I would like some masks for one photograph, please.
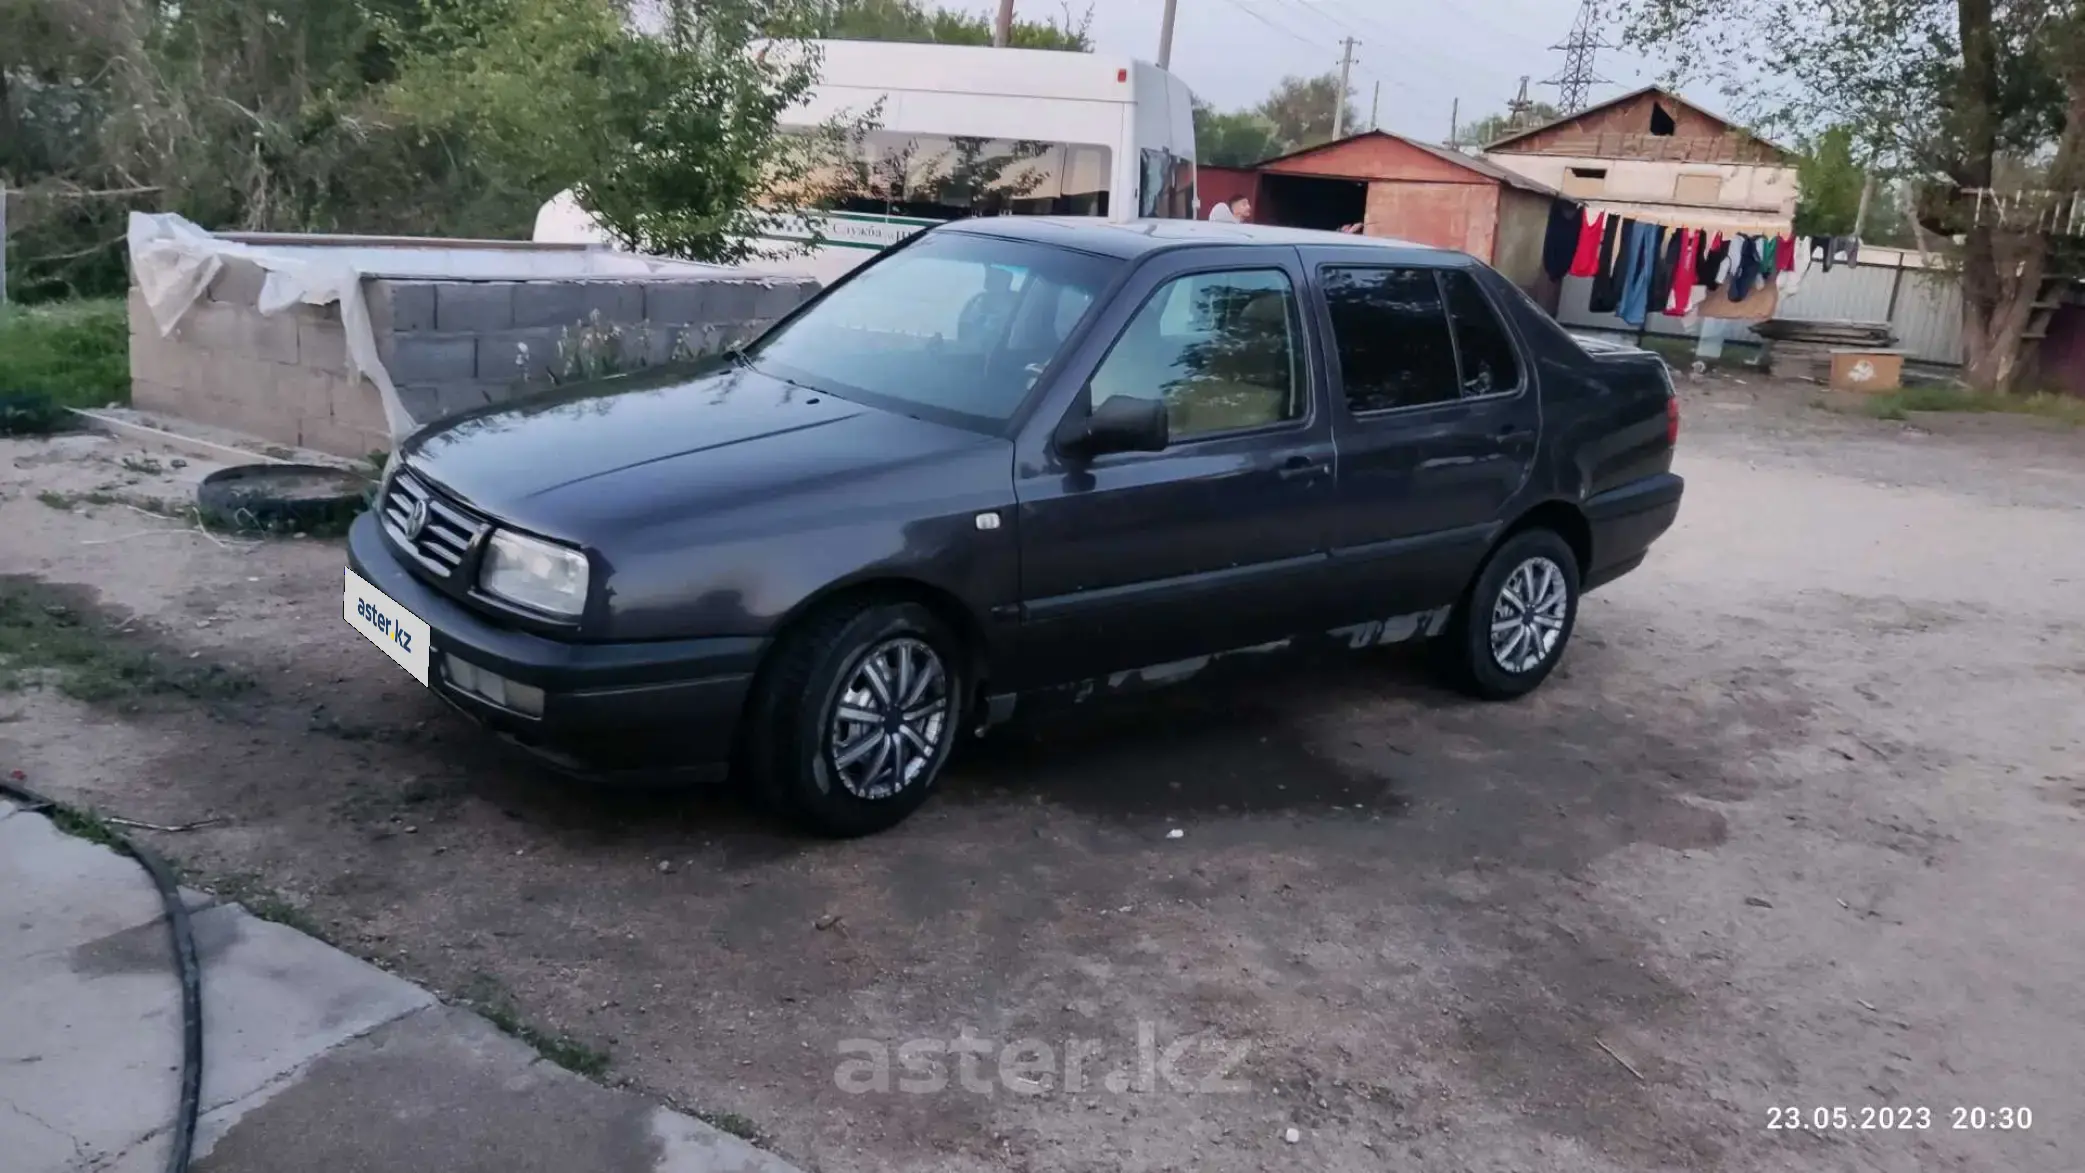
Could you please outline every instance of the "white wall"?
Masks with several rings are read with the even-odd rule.
[[[1484,155],[1489,161],[1592,204],[1627,212],[1632,208],[1655,217],[1685,217],[1692,226],[1745,228],[1792,224],[1799,192],[1795,167],[1781,165],[1723,164],[1500,153]],[[1718,177],[1720,194],[1714,202],[1682,202],[1675,193],[1682,175]],[[1579,194],[1569,172],[1573,168],[1606,170],[1607,174],[1599,192]]]

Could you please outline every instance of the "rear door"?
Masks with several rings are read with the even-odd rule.
[[[1529,363],[1486,292],[1463,263],[1391,265],[1327,256],[1316,265],[1334,377],[1333,416],[1340,456],[1338,500],[1331,526],[1338,595],[1350,622],[1407,615],[1449,605],[1458,596],[1504,521],[1503,514],[1527,480],[1537,451],[1540,415]]]
[[[1023,604],[1019,689],[1064,683],[1261,643],[1288,635],[1328,559],[1330,513],[1335,503],[1331,424],[1323,400],[1321,355],[1312,341],[1300,261],[1293,248],[1194,248],[1153,257],[1131,278],[1084,343],[1075,395],[1032,420],[1018,446],[1016,476]],[[1074,460],[1055,453],[1051,438],[1064,417],[1117,394],[1160,399],[1167,404],[1172,434],[1167,450]]]

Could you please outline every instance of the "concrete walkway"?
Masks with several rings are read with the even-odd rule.
[[[423,1169],[443,1173],[794,1173],[791,1166],[701,1122],[568,1073],[474,1014],[441,1004],[430,993],[307,936],[196,892],[188,894],[203,970],[205,1045],[202,1115],[195,1152],[196,1173],[389,1173]],[[60,833],[46,818],[0,800],[0,1154],[10,1173],[151,1173],[163,1169],[181,1062],[178,989],[158,896],[140,867],[112,850]]]

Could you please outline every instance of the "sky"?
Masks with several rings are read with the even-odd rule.
[[[1338,68],[1342,37],[1357,38],[1353,79],[1355,105],[1366,123],[1377,82],[1381,82],[1380,119],[1383,128],[1437,140],[1447,138],[1456,99],[1464,122],[1503,111],[1523,74],[1531,75],[1530,97],[1555,103],[1556,90],[1538,84],[1560,72],[1564,55],[1550,50],[1567,36],[1580,4],[1572,0],[1178,0],[1172,68],[1200,97],[1226,109],[1255,105],[1286,75],[1314,75]],[[1073,13],[1092,6],[1092,31],[1098,50],[1155,61],[1164,0],[1070,0]],[[1656,64],[1611,48],[1600,53],[1595,67],[1611,84],[1594,87],[1594,101],[1655,82]],[[1062,14],[1064,0],[1017,0],[1016,14],[1036,20]],[[1721,104],[1712,93],[1688,95],[1719,113]],[[970,0],[950,7],[989,8],[983,0]]]

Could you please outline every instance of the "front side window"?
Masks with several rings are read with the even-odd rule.
[[[1117,395],[1159,400],[1167,406],[1171,436],[1181,439],[1270,425],[1303,417],[1307,392],[1303,361],[1300,311],[1293,284],[1282,270],[1246,270],[1194,274],[1172,279],[1153,293],[1123,332],[1091,380],[1091,401],[1094,407]]]
[[[1449,320],[1434,270],[1421,268],[1327,268],[1322,274],[1348,406],[1356,414],[1455,400],[1460,397],[1460,382]]]
[[[747,354],[757,368],[812,389],[897,410],[924,409],[959,424],[997,430],[1016,414],[1034,383],[1078,325],[1121,262],[1070,250],[939,230],[845,280],[805,313],[764,337]]]
[[[1481,396],[1512,391],[1520,385],[1520,362],[1505,326],[1472,275],[1466,271],[1452,270],[1441,273],[1461,361],[1461,388],[1464,396]]]

